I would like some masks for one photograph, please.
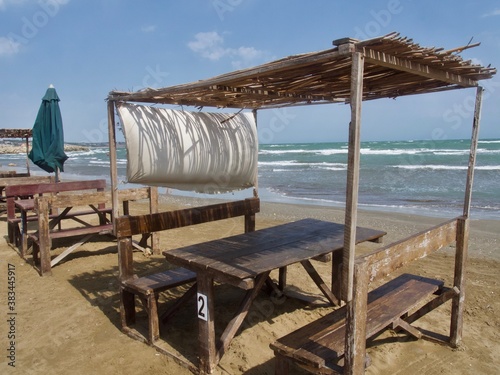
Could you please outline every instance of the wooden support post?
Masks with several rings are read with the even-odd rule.
[[[468,218],[470,214],[470,209],[472,193],[472,189],[475,163],[476,157],[480,123],[482,100],[483,93],[484,89],[481,87],[477,87],[474,115],[470,151],[468,169],[464,204],[464,208],[463,215]]]
[[[112,213],[113,233],[116,237],[116,222],[115,220],[119,215],[118,183],[117,161],[116,138],[116,129],[114,109],[115,109],[115,102],[110,100],[108,103],[108,133],[109,143],[110,165],[111,192],[112,198]]]
[[[127,237],[118,239],[118,250],[119,280],[120,282],[130,278],[133,276],[133,258],[132,237]],[[120,318],[122,329],[135,323],[135,295],[121,287],[120,288]]]
[[[451,320],[450,329],[450,343],[452,347],[458,347],[462,339],[463,319],[463,315],[465,307],[465,287],[466,289],[465,274],[468,250],[469,224],[469,218],[460,218],[457,223],[457,232],[456,253],[455,262],[454,283],[454,287],[459,290],[459,294],[453,297],[452,302]]]
[[[254,197],[258,197],[258,173],[257,176],[255,178],[255,182],[253,190],[253,195]],[[254,118],[255,123],[256,125],[256,129],[258,129],[257,113],[257,109],[253,109],[252,111]]]
[[[158,213],[158,188],[156,187],[149,187],[149,199],[150,205],[149,209],[151,214]],[[157,233],[153,232],[152,231],[150,235],[151,237],[151,245],[152,253],[155,254],[160,255],[160,237]]]
[[[459,346],[462,338],[464,304],[465,302],[465,273],[468,251],[469,221],[474,171],[479,133],[483,91],[483,87],[478,87],[476,93],[476,98],[471,140],[471,146],[470,151],[463,212],[463,218],[458,220],[457,227],[457,238],[455,263],[454,286],[459,289],[459,294],[453,298],[452,305],[450,332],[450,344],[454,347]]]
[[[360,262],[354,266],[354,294],[352,299],[347,302],[346,322],[345,357],[344,374],[355,375],[359,375],[364,374],[365,366],[366,336],[367,301],[369,281],[368,262]]]
[[[342,279],[342,298],[346,301],[351,301],[353,294],[353,281],[356,235],[357,212],[358,200],[359,179],[360,157],[360,134],[363,85],[364,57],[362,53],[356,52],[352,54],[351,83],[351,120],[349,128],[348,164],[347,175],[346,201],[345,224],[343,256]],[[332,269],[332,277],[335,277],[334,269]],[[332,280],[332,289],[335,284],[335,280]]]

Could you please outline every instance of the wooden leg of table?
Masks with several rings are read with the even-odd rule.
[[[339,306],[340,302],[337,298],[327,286],[312,264],[309,260],[305,260],[300,262],[304,268],[311,278],[329,301],[333,306]]]
[[[275,358],[275,375],[287,375],[289,372],[289,361],[284,357],[276,353]]]
[[[341,251],[335,251],[332,255],[332,285],[331,289],[332,293],[336,296],[336,298],[340,300],[341,298],[342,272],[342,263],[343,259]]]
[[[51,275],[51,255],[50,257],[51,241],[49,231],[48,204],[46,200],[42,200],[38,208],[39,212],[38,222],[39,226],[39,231],[38,235],[39,239],[40,261],[40,270],[42,276]]]
[[[206,275],[198,275],[197,280],[198,289],[197,298],[197,311],[199,323],[199,335],[198,339],[199,345],[199,366],[201,374],[209,374],[213,372],[217,363],[216,356],[215,330],[214,325],[214,301],[213,278]]]
[[[237,313],[229,323],[224,331],[221,336],[220,342],[220,346],[218,350],[217,358],[220,359],[224,354],[232,340],[241,326],[244,320],[248,314],[250,308],[254,300],[259,293],[266,280],[269,278],[269,272],[259,275],[256,279],[254,288],[247,291],[245,296],[241,303]]]
[[[159,329],[158,309],[157,306],[157,294],[153,293],[147,297],[148,321],[148,330],[149,334],[148,339],[150,346],[158,339],[160,334]]]
[[[135,316],[135,295],[121,287],[120,311],[120,315],[122,328],[128,327],[136,322]]]
[[[278,281],[279,289],[283,292],[286,286],[287,267],[286,266],[284,267],[279,268],[279,283]]]

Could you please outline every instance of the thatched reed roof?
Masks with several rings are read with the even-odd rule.
[[[491,78],[496,72],[496,68],[484,67],[462,59],[458,54],[468,48],[475,47],[480,44],[470,45],[449,50],[422,47],[405,37],[393,33],[388,35],[364,41],[345,38],[332,42],[336,47],[328,50],[291,56],[258,66],[225,74],[215,77],[190,83],[157,89],[148,88],[137,92],[111,91],[107,100],[142,102],[227,108],[243,108],[254,109],[296,105],[342,102],[349,102],[351,90],[351,67],[353,52],[361,52],[364,58],[363,100],[436,92],[453,89],[477,86],[479,80]]]
[[[31,138],[32,136],[32,129],[0,129],[0,138]]]

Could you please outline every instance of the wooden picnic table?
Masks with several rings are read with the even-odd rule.
[[[71,219],[80,223],[83,227],[64,231],[62,230],[51,233],[51,238],[66,237],[77,235],[91,235],[97,232],[102,233],[112,233],[111,214],[111,208],[101,207],[90,205],[91,209],[83,211],[81,210],[72,210],[73,206],[64,208],[56,214],[47,215],[51,220],[48,227],[52,229],[58,226],[60,230],[60,224],[65,220]],[[15,201],[15,206],[19,211],[21,215],[21,226],[20,230],[21,240],[21,253],[24,258],[28,248],[28,239],[29,235],[28,226],[28,219],[29,213],[34,211],[35,207],[35,199],[19,199]],[[99,224],[92,224],[88,221],[84,221],[81,217],[87,215],[93,215],[94,213],[99,217]],[[57,261],[53,260],[51,266],[55,265]]]
[[[223,355],[245,318],[253,301],[265,283],[270,282],[269,273],[274,270],[285,270],[288,265],[300,263],[331,304],[335,304],[336,298],[333,291],[325,284],[311,262],[312,259],[330,254],[341,253],[344,243],[344,225],[313,219],[305,219],[294,222],[190,246],[162,252],[169,262],[197,273],[197,292],[199,327],[199,368],[202,373],[211,373]],[[244,298],[235,317],[229,322],[220,339],[216,341],[214,323],[215,318],[214,303],[214,282],[225,283],[247,290]],[[367,228],[358,227],[356,242],[377,241],[387,233]],[[340,261],[341,257],[333,256],[333,262]]]

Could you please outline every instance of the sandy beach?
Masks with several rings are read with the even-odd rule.
[[[5,238],[0,244],[0,284],[1,306],[0,343],[3,354],[0,358],[0,369],[3,374],[171,374],[182,375],[191,373],[151,347],[130,338],[120,331],[117,285],[117,264],[116,243],[104,237],[86,244],[53,269],[53,276],[41,278],[28,260],[23,260],[7,243],[6,217],[3,213],[0,226]],[[500,365],[500,288],[498,276],[500,272],[500,221],[472,221],[467,276],[467,291],[463,344],[458,350],[423,340],[417,341],[389,330],[368,346],[368,353],[373,361],[366,374],[496,374]],[[257,300],[241,330],[216,369],[215,374],[274,374],[274,359],[269,344],[278,338],[330,311],[328,307],[308,307],[290,298],[284,303],[273,303],[263,293]],[[387,231],[385,245],[446,220],[442,219],[370,211],[359,213],[358,225]],[[257,216],[257,229],[308,217],[343,222],[343,210],[313,206],[300,206],[262,202],[261,211]],[[169,249],[242,232],[242,218],[201,225],[162,233],[161,249]],[[196,356],[197,327],[193,300],[185,314],[178,314],[172,319],[173,328],[166,328],[161,335],[186,356]],[[453,271],[453,249],[447,248],[428,258],[415,263],[406,271],[450,281]],[[6,302],[9,267],[15,275],[15,368],[11,367],[7,356],[9,327]],[[242,291],[221,285],[217,289],[216,311],[219,317],[229,320]],[[449,303],[420,320],[416,324],[446,334],[449,326]],[[133,257],[140,274],[170,267],[161,256],[146,256],[137,251]],[[311,295],[320,298],[310,279],[299,267],[292,267],[289,284]],[[166,197],[160,207],[164,210],[201,203],[187,198]],[[317,263],[318,270],[328,280],[329,264]],[[133,207],[133,212],[145,212],[145,205],[138,204]],[[381,245],[367,244],[359,247],[360,252]],[[65,243],[57,242],[54,254],[60,252]],[[294,367],[294,373],[304,373]]]

